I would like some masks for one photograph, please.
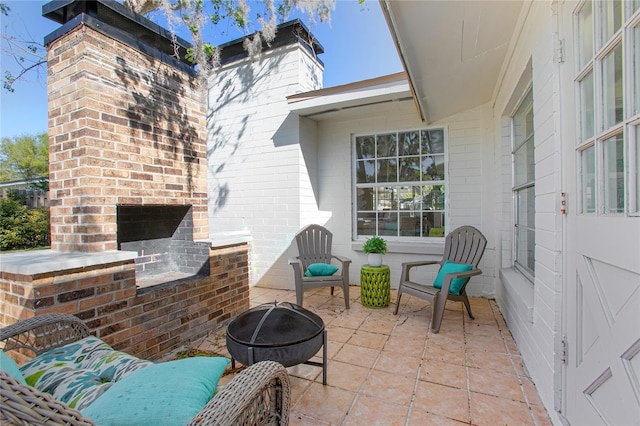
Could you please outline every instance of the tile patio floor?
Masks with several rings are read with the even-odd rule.
[[[333,297],[328,289],[316,289],[305,292],[304,307],[323,317],[328,334],[328,369],[327,386],[322,386],[322,368],[304,364],[289,368],[292,390],[290,425],[479,425],[551,425],[550,421],[531,380],[523,367],[520,355],[495,301],[478,298],[471,299],[472,311],[476,319],[472,320],[465,314],[462,303],[448,302],[440,332],[434,335],[428,328],[431,311],[430,304],[403,294],[399,315],[392,315],[396,295],[393,289],[389,308],[373,309],[361,305],[359,287],[353,285],[350,289],[351,309],[345,310],[341,291],[337,288]],[[295,303],[295,292],[261,288],[251,288],[251,306],[274,301],[287,301]],[[222,328],[196,344],[197,348],[227,354]],[[321,361],[320,355],[312,360]]]

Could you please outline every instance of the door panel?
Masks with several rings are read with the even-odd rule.
[[[638,218],[588,217],[574,216],[570,220],[576,227],[569,226],[567,231],[574,231],[576,244],[567,243],[568,266],[575,271],[567,275],[567,337],[569,348],[566,376],[566,418],[574,425],[640,425],[640,330],[640,227]]]

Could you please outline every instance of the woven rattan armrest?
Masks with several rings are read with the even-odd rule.
[[[242,371],[219,392],[212,399],[187,426],[206,425],[226,426],[231,425],[288,425],[290,402],[290,383],[287,370],[279,363],[271,361],[263,361],[255,364]]]
[[[94,425],[94,423],[79,412],[70,408],[65,404],[53,399],[50,395],[22,383],[0,370],[0,423],[7,422],[13,425],[56,425],[83,426]]]
[[[89,336],[89,329],[80,319],[72,315],[57,313],[52,313],[35,316],[7,326],[0,329],[0,348],[6,352],[12,350],[26,349],[32,352],[37,356],[49,350],[80,340],[85,337]]]

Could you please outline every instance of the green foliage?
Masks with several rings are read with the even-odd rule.
[[[38,179],[42,180],[48,178],[48,135],[43,133],[38,135],[24,135],[12,138],[4,137],[0,142],[0,182],[4,182],[16,180],[27,180]]]
[[[50,225],[48,208],[28,209],[24,206],[19,197],[13,196],[9,196],[8,198],[0,199],[0,250],[33,249],[31,248],[45,247],[50,245]]]
[[[363,248],[363,252],[366,254],[370,253],[374,253],[385,254],[387,251],[387,244],[385,239],[379,236],[374,236],[365,241]]]

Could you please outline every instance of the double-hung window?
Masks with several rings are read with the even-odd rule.
[[[513,166],[514,229],[514,251],[515,267],[532,279],[535,271],[535,177],[534,146],[534,122],[532,89],[530,87],[518,105],[511,119],[512,160]]]
[[[402,239],[415,239],[427,237],[443,237],[445,232],[445,131],[441,128],[435,128],[362,135],[354,138],[354,187],[356,237],[363,236],[380,235]]]
[[[640,215],[640,177],[638,170],[640,163],[640,1],[597,0],[581,2],[574,15],[577,42],[576,61],[577,108],[579,117],[577,151],[579,169],[580,213],[600,215]]]

